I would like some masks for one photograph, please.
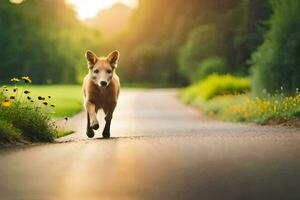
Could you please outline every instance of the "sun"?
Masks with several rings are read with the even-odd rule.
[[[123,3],[129,6],[130,7],[135,7],[137,4],[137,0],[66,0],[66,1],[68,4],[73,6],[78,15],[79,19],[83,20],[89,18],[96,16],[100,9],[101,10],[106,9],[116,3]]]

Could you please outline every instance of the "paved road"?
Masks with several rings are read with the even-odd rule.
[[[104,140],[100,138],[101,131],[97,132],[95,139],[87,139],[84,130],[85,125],[84,112],[70,119],[67,125],[77,130],[75,134],[62,138],[55,144],[40,145],[0,152],[0,199],[7,200],[13,199],[48,200],[97,200],[101,199],[118,200],[140,199],[144,200],[206,199],[210,200],[219,199],[300,199],[300,130],[216,122],[206,119],[195,110],[185,106],[176,99],[176,90],[129,90],[122,93],[112,126],[112,139]]]

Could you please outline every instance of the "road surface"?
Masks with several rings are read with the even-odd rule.
[[[0,199],[7,200],[83,200],[139,200],[177,200],[202,199],[207,200],[222,199],[300,199],[300,130],[244,124],[223,123],[205,119],[198,111],[182,104],[176,97],[177,90],[160,89],[158,90],[133,90],[123,91],[112,123],[111,139],[107,140],[101,139],[101,128],[97,131],[95,139],[88,139],[85,135],[85,114],[81,113],[68,121],[66,126],[77,130],[75,134],[60,139],[54,144],[39,145],[11,150],[0,151]]]

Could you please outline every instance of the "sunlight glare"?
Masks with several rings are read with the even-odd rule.
[[[118,3],[122,3],[127,5],[128,6],[133,8],[134,7],[137,5],[137,0],[66,0],[68,4],[72,5],[77,13],[80,20],[81,19],[82,20],[96,16],[99,11],[99,10],[103,10],[108,8],[112,6],[113,4]]]

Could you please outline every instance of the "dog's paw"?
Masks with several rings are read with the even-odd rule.
[[[94,131],[92,129],[88,129],[86,133],[86,134],[89,138],[93,138],[95,134],[94,135]]]
[[[98,121],[94,121],[91,125],[90,127],[94,130],[95,130],[99,129],[99,125]]]

